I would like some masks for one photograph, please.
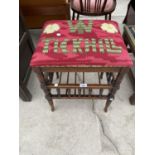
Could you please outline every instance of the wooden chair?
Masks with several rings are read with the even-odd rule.
[[[72,19],[73,20],[75,19],[75,13],[77,13],[77,18],[76,18],[78,20],[80,15],[93,16],[101,16],[105,15],[105,18],[106,20],[108,16],[109,18],[107,19],[111,20],[111,13],[115,10],[116,6],[116,0],[72,0],[70,1],[71,5],[71,9],[73,10],[73,14]]]

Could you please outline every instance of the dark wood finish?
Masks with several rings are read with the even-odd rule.
[[[85,67],[87,66],[79,67],[81,66],[77,67],[78,66],[72,67],[66,67],[52,66],[50,67],[40,67],[41,71],[48,72],[118,72],[120,71],[122,67],[103,67],[93,66]],[[33,68],[35,68],[34,66]]]
[[[65,4],[63,5],[58,6],[60,7],[54,6],[39,6],[35,7],[31,6],[27,7],[29,6],[25,7],[22,7],[22,11],[25,12],[25,16],[29,16],[33,15],[31,16],[45,15],[45,16],[48,15],[55,15],[55,14],[59,15],[66,14],[67,17],[69,15],[65,12],[69,10],[67,9]]]
[[[57,71],[56,74],[57,78],[59,78],[59,73]]]
[[[77,14],[77,20],[79,20],[79,16],[81,15]],[[74,21],[74,18],[73,19]]]
[[[52,96],[49,89],[46,87],[46,80],[45,82],[43,71],[42,73],[39,67],[35,67],[37,68],[33,68],[33,70],[37,75],[38,78],[40,82],[40,85],[44,92],[45,93],[45,97],[48,101],[51,107],[51,110],[54,111],[54,106],[52,98]]]
[[[115,94],[118,89],[119,89],[120,85],[121,82],[125,74],[128,72],[129,68],[122,68],[120,72],[119,72],[117,77],[115,81],[114,79],[113,86],[113,87],[108,96],[108,98],[106,102],[106,107],[105,105],[104,111],[107,112],[107,110],[112,101],[113,101],[114,97]]]
[[[135,0],[131,0],[128,5],[127,12],[124,20],[123,23],[129,25],[135,25]]]
[[[26,25],[29,28],[42,28],[43,24],[48,20],[49,20],[56,19],[54,20],[70,19],[70,7],[69,3],[66,3],[66,0],[56,0],[58,1],[52,0],[43,0],[45,1],[37,0],[32,1],[28,0],[21,0],[20,2],[20,6],[22,10],[24,17],[25,17]]]
[[[88,84],[87,86],[88,90],[90,88],[95,89],[99,89],[97,88],[101,89],[99,88],[108,89],[112,89],[112,85],[104,84]],[[79,84],[60,84],[60,81],[59,84],[57,87],[58,88],[72,88],[70,89],[75,88],[79,88]],[[55,88],[55,85],[54,84],[51,84],[47,85],[47,88]]]
[[[135,77],[131,69],[130,69],[128,73],[129,78],[131,82],[133,89],[134,91],[135,89]]]
[[[103,78],[103,74],[105,73],[101,72],[100,76],[101,80]]]
[[[31,101],[32,97],[32,96],[28,89],[27,89],[26,85],[24,85],[21,81],[19,87],[19,93],[20,91],[19,95],[22,100],[27,101]]]
[[[131,105],[135,105],[135,93],[133,93],[130,97],[130,99],[129,97],[130,103]]]
[[[115,10],[116,6],[116,0],[114,0],[114,4],[112,9],[108,11],[105,11],[105,7],[108,0],[105,0],[103,4],[101,4],[102,0],[95,0],[95,6],[94,10],[95,10],[93,14],[90,10],[90,5],[91,5],[90,1],[92,0],[83,0],[85,1],[79,0],[80,2],[80,12],[79,10],[75,10],[73,6],[73,1],[75,0],[72,0],[71,3],[71,8],[73,12],[72,20],[75,20],[75,13],[77,13],[77,17],[76,20],[80,19],[79,18],[79,15],[94,16],[101,16],[105,15],[105,19],[107,19],[107,17],[109,17],[108,19],[111,20],[111,15],[114,10]]]
[[[107,99],[104,111],[107,112],[108,108],[112,101],[116,92],[119,88],[122,80],[126,72],[127,73],[129,69],[130,68],[122,67],[100,67],[96,66],[92,67],[93,66],[87,67],[72,67],[54,67],[50,66],[52,67],[33,67],[34,72],[36,73],[41,84],[41,88],[42,88],[45,94],[45,96],[49,103],[53,112],[54,108],[54,105],[52,99],[56,98],[59,99],[69,99],[67,98],[74,99],[80,98],[87,99]],[[86,78],[86,73],[88,72],[93,72],[97,73],[98,77],[97,81],[99,82],[97,83],[87,83]],[[59,72],[60,74],[58,83],[54,83],[53,80],[53,75],[55,72]],[[105,76],[107,73],[106,79],[107,77],[107,82],[105,83],[104,84],[102,80],[101,82],[101,72],[106,73]],[[81,71],[82,75],[81,82],[77,84],[77,73]],[[74,82],[72,83],[69,82],[70,72],[74,72]],[[66,77],[66,82],[62,84],[62,76],[63,72],[67,72]],[[45,80],[45,77],[43,73],[47,73],[50,77],[49,80]],[[93,94],[93,90],[97,90],[95,89],[99,90],[99,94]],[[109,92],[106,96],[103,92],[106,88]],[[52,89],[56,90],[56,94],[52,94],[50,90]],[[85,84],[86,82],[87,86],[85,87],[81,87],[80,83]],[[64,93],[60,90],[65,89]]]
[[[76,19],[75,18],[75,12],[73,10],[72,20]]]
[[[24,24],[24,20],[22,15],[20,11],[19,24],[19,56],[19,95],[22,100],[27,101],[31,101],[32,97],[32,96],[28,89],[27,88],[27,82],[28,82],[31,71],[31,67],[30,69],[29,65],[33,51],[34,51],[34,47],[29,33],[26,28]]]
[[[111,20],[111,14],[109,14],[109,20]]]
[[[98,95],[92,95],[94,96],[90,95],[92,96],[85,95],[81,95],[80,93],[77,95],[69,95],[71,96],[67,95],[67,96],[63,94],[62,93],[60,98],[60,95],[58,98],[58,95],[52,95],[52,98],[55,99],[102,99],[106,100],[107,98],[107,96],[105,95],[100,96]]]
[[[130,26],[125,25],[124,28],[123,38],[125,42],[126,46],[127,45],[129,53],[133,53],[134,57],[135,55],[135,36],[132,34],[130,29],[133,27],[134,29],[134,25],[130,25]]]
[[[124,27],[124,31],[123,35],[124,41],[126,45],[128,48],[129,53],[133,55],[134,58],[135,55],[135,38],[134,34],[132,34],[129,28],[130,27],[131,27],[131,28],[135,26],[130,26],[125,25]],[[134,105],[135,103],[134,98],[135,100],[135,75],[134,70],[135,66],[134,66],[129,70],[128,75],[130,80],[132,84],[134,93],[133,93],[129,99],[131,105]]]

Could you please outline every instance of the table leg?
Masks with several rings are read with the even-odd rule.
[[[112,86],[113,84],[113,87],[110,92],[108,96],[108,98],[106,102],[106,104],[104,110],[106,113],[108,111],[108,107],[109,107],[114,98],[114,96],[116,92],[119,88],[120,87],[120,83],[121,83],[123,78],[126,72],[127,73],[129,70],[129,68],[125,67],[126,68],[122,68],[118,74],[116,78],[116,80],[114,80]]]
[[[43,73],[39,67],[35,67],[34,69],[33,67],[33,71],[37,74],[37,76],[40,82],[40,85],[43,90],[45,94],[45,98],[47,99],[49,104],[50,104],[52,112],[53,110],[54,112],[54,106],[51,93],[50,94],[50,89],[47,88],[45,79]]]

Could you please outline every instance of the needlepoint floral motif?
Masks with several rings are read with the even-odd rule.
[[[49,33],[53,33],[59,30],[60,28],[61,27],[57,24],[49,24],[49,26],[48,24],[44,30],[44,33],[49,34]]]
[[[107,32],[110,33],[117,33],[118,31],[114,25],[112,24],[103,23],[102,25],[101,23],[101,28],[102,30]]]

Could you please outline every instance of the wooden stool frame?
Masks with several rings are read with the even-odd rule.
[[[96,67],[91,66],[87,67],[82,67],[78,66],[74,67],[70,67],[66,66],[67,67],[60,67],[50,66],[48,67],[32,67],[33,71],[36,73],[38,78],[40,82],[41,87],[45,93],[45,97],[48,101],[51,107],[51,110],[54,111],[54,108],[53,99],[102,99],[106,99],[106,103],[104,109],[105,112],[107,112],[109,106],[114,98],[116,92],[119,88],[122,80],[125,74],[129,71],[129,67],[100,67],[94,66]],[[81,88],[79,84],[76,83],[76,76],[77,72],[82,72],[83,74],[83,83],[85,83],[85,73],[89,72],[98,73],[98,84],[87,84],[87,86]],[[60,74],[59,79],[59,83],[57,84],[52,83],[54,73],[58,73],[57,72]],[[76,73],[75,74],[75,79],[74,83],[70,84],[69,83],[69,73],[71,73],[72,72]],[[68,72],[67,76],[67,80],[66,83],[61,83],[61,77],[63,72]],[[100,80],[103,76],[103,73],[106,73],[107,82],[106,84],[102,84]],[[95,95],[91,93],[93,89],[99,89],[99,94]],[[104,94],[102,93],[104,89],[108,89],[109,91],[110,92],[106,95],[102,95]],[[50,90],[53,88],[57,90],[57,94],[52,94]],[[66,89],[66,93],[65,94],[61,94],[61,89]],[[74,94],[71,94],[71,89],[75,89]],[[88,90],[88,94],[84,93],[87,88]],[[80,93],[83,88],[83,94]],[[116,76],[113,74],[117,72]]]

